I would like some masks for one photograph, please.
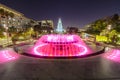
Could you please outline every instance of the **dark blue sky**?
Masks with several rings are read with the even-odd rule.
[[[100,18],[102,18],[106,16],[110,16],[114,14],[115,13],[120,13],[120,0],[0,0],[0,4],[1,3],[16,10],[21,12],[22,13],[27,17],[37,20],[50,19],[54,20],[55,26],[57,23],[57,21],[60,16],[61,18],[64,26],[76,26],[80,27],[84,26],[84,25],[92,22]]]

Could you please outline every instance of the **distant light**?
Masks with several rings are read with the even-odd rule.
[[[113,25],[108,25],[107,29],[108,27],[108,30],[111,30],[112,26]]]

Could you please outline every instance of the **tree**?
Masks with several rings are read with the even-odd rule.
[[[109,33],[109,39],[111,39],[111,43],[115,44],[117,41],[117,31],[115,30],[111,30]]]
[[[78,28],[76,27],[67,27],[67,32],[71,34],[73,33],[77,33],[78,32]]]
[[[37,32],[41,32],[41,26],[39,25],[35,25],[34,27],[34,31]]]
[[[0,26],[0,38],[1,38],[5,37],[3,33],[4,31],[5,33],[5,29],[4,28]]]
[[[117,22],[119,19],[119,15],[118,14],[114,14],[112,18],[113,23],[114,22]]]
[[[98,20],[91,24],[91,25],[87,30],[86,32],[91,34],[95,34],[99,35],[101,31],[105,29],[107,25],[107,22],[106,24],[105,20],[100,19]]]
[[[5,13],[4,9],[0,9],[0,13],[3,18],[4,16],[4,11]]]
[[[120,32],[120,23],[119,24],[115,24],[117,25],[112,29],[115,29],[119,34]]]
[[[8,28],[8,32],[12,34],[15,34],[17,29],[13,26]]]

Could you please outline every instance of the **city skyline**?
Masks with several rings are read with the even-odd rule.
[[[27,1],[23,0],[18,1],[14,0],[1,0],[0,3],[1,3],[20,12],[24,14],[27,17],[35,20],[39,20],[50,19],[54,21],[55,25],[55,27],[57,26],[57,22],[58,18],[61,18],[63,22],[63,26],[65,27],[69,26],[82,27],[100,18],[107,17],[105,16],[110,16],[116,13],[120,14],[119,7],[120,1],[116,0],[84,0],[72,0],[68,1],[60,0],[46,0],[42,1],[36,0],[37,1],[31,0]]]

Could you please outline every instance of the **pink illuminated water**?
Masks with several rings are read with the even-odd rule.
[[[18,56],[16,52],[13,51],[15,50],[9,49],[5,50],[1,50],[0,53],[0,63],[6,62],[9,61],[14,60],[18,58]]]
[[[31,54],[37,55],[40,56],[46,56],[59,57],[63,57],[76,56],[80,56],[88,54],[90,54],[92,51],[81,39],[78,35],[70,35],[56,34],[58,35],[54,34],[50,34],[52,35],[45,35],[40,38],[32,48],[31,50]]]
[[[108,51],[107,51],[104,56],[106,58],[116,62],[120,62],[120,49],[112,49]]]

